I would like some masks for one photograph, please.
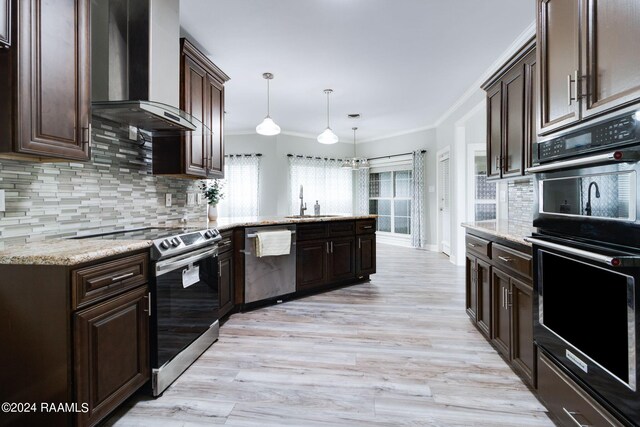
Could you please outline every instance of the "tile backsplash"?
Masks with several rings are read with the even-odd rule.
[[[198,193],[197,181],[157,176],[151,174],[151,143],[146,143],[142,146],[128,139],[128,130],[93,121],[92,160],[88,162],[40,163],[0,159],[0,190],[5,190],[6,200],[6,212],[0,212],[0,249],[8,249],[12,243],[23,243],[56,237],[76,235],[92,227],[129,228],[161,223],[172,220],[178,220],[186,215],[189,220],[205,218],[205,206],[187,206],[187,192]],[[172,193],[172,207],[165,207],[165,193]]]
[[[527,180],[509,181],[508,184],[508,220],[516,222],[531,225],[533,220],[533,209],[534,201],[533,180],[528,178]]]

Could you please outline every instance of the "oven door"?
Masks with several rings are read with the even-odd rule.
[[[217,246],[206,248],[157,262],[155,266],[155,281],[152,289],[151,348],[152,368],[159,368],[174,357],[205,332],[217,321],[219,307]]]
[[[638,306],[638,285],[640,278],[640,254],[590,242],[543,236],[536,236],[528,239],[533,244],[534,258],[535,303],[534,318],[534,338],[538,346],[544,349],[608,403],[631,420],[640,420],[640,398],[638,376],[638,316],[636,310]]]

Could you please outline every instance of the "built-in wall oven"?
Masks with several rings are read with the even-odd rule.
[[[533,225],[539,231],[528,239],[533,245],[534,269],[534,340],[540,348],[560,365],[597,400],[631,426],[640,424],[639,330],[640,326],[640,228],[639,214],[640,164],[636,136],[630,139],[636,128],[631,116],[624,123],[611,129],[622,129],[628,146],[611,150],[593,151],[593,144],[615,139],[619,133],[611,130],[610,139],[595,139],[607,126],[597,128],[590,134],[582,133],[582,141],[566,143],[572,136],[566,136],[563,145],[559,143],[551,161],[532,168],[535,173],[535,200]],[[586,150],[576,157],[574,144],[585,144]]]

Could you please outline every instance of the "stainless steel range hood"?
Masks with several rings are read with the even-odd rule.
[[[179,133],[191,131],[206,132],[207,128],[199,121],[179,108],[179,37],[179,0],[91,0],[92,20],[91,24],[92,50],[92,113],[95,117],[135,127],[152,133],[169,131]]]

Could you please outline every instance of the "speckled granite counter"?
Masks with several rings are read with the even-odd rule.
[[[118,240],[96,239],[66,239],[60,238],[18,245],[0,251],[0,264],[53,265],[75,265],[111,256],[148,248],[152,245],[152,240]],[[238,227],[332,221],[376,218],[376,215],[348,216],[335,216],[295,218],[279,217],[254,217],[220,218],[214,222],[207,221],[182,223],[178,222],[155,225],[148,225],[156,227],[182,227],[198,229],[207,228],[218,228],[221,232]],[[107,231],[103,227],[93,230],[83,230],[81,235],[89,235]]]
[[[502,221],[490,220],[488,221],[484,221],[461,223],[462,226],[470,230],[475,230],[490,234],[500,238],[527,246],[531,246],[531,244],[525,241],[523,238],[529,236],[537,230],[530,225],[511,221]]]

